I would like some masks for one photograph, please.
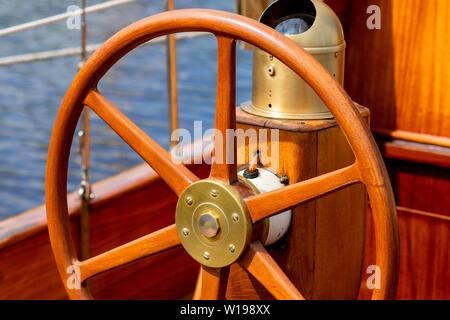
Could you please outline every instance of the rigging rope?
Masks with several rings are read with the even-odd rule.
[[[96,12],[111,8],[120,5],[132,2],[139,1],[137,0],[112,0],[106,2],[88,7],[83,10],[82,9],[71,12],[67,12],[48,17],[41,19],[10,27],[0,30],[0,37],[6,36],[27,30],[36,28],[42,26],[65,20],[74,16],[82,14],[87,14]]]

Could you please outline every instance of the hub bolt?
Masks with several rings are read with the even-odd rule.
[[[218,194],[217,190],[213,189],[211,191],[211,196],[215,198],[216,196],[217,198]]]
[[[210,255],[209,252],[205,251],[203,254],[203,257],[205,260],[209,260],[210,259]]]
[[[236,223],[238,222],[240,218],[238,214],[237,213],[233,213],[232,216],[232,220]]]
[[[186,202],[186,204],[191,205],[193,204],[193,198],[191,196],[187,196],[185,200]]]
[[[190,233],[189,229],[185,228],[184,229],[183,227],[182,232],[185,237],[188,237]]]
[[[228,249],[230,253],[234,253],[236,249],[234,245],[232,244],[230,244],[228,248]]]
[[[212,238],[216,236],[218,233],[220,228],[219,221],[214,215],[209,212],[206,213],[202,215],[201,214],[198,224],[199,224],[199,228],[201,232],[204,236],[208,238]]]

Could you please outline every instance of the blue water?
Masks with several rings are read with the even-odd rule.
[[[53,125],[61,102],[77,71],[79,57],[75,56],[0,67],[0,220],[32,208],[43,203],[45,196],[44,184],[47,150]],[[167,102],[165,43],[138,48],[115,65],[100,82],[101,92],[142,129],[165,148],[169,147],[169,136]],[[204,130],[214,126],[216,83],[216,42],[214,36],[208,36],[179,41],[177,45],[179,108],[180,127],[192,130],[194,120],[202,120]],[[91,112],[91,159],[90,180],[94,182],[118,173],[143,161],[100,119]],[[0,57],[19,54],[78,46],[80,42],[80,30],[69,30],[65,21],[0,38]],[[164,0],[140,0],[140,1],[88,15],[88,43],[101,43],[125,26],[141,18],[163,11]],[[54,0],[39,0],[27,1],[0,1],[0,29],[67,11],[69,5],[79,5],[82,1]],[[249,100],[251,95],[251,52],[238,50],[237,65],[237,102]],[[234,12],[234,0],[177,0],[177,8],[210,8]],[[80,181],[80,156],[76,153],[75,140],[70,159],[68,191],[75,191]],[[88,6],[102,1],[87,0]]]

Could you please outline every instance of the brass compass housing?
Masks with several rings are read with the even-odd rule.
[[[298,75],[275,57],[255,47],[253,58],[253,85],[252,100],[241,105],[242,110],[252,114],[264,117],[280,119],[329,119],[334,117],[326,106],[310,86]],[[344,82],[345,52],[345,43],[343,30],[339,19],[330,7],[320,0],[278,0],[272,4],[265,10],[260,19],[261,22],[275,29],[284,22],[290,19],[301,18],[309,24],[307,29],[297,33],[285,33],[285,35],[294,41],[317,59],[342,86]]]
[[[250,242],[252,230],[251,219],[247,208],[238,192],[231,186],[215,179],[205,179],[191,184],[179,197],[176,209],[176,224],[178,235],[185,250],[198,262],[209,267],[225,267],[238,260]]]

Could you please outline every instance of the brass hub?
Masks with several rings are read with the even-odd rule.
[[[179,197],[176,210],[176,224],[178,235],[185,250],[196,260],[203,265],[211,267],[222,267],[230,265],[238,259],[247,247],[251,238],[252,224],[247,208],[237,191],[230,186],[220,181],[211,179],[206,179],[191,184]]]

